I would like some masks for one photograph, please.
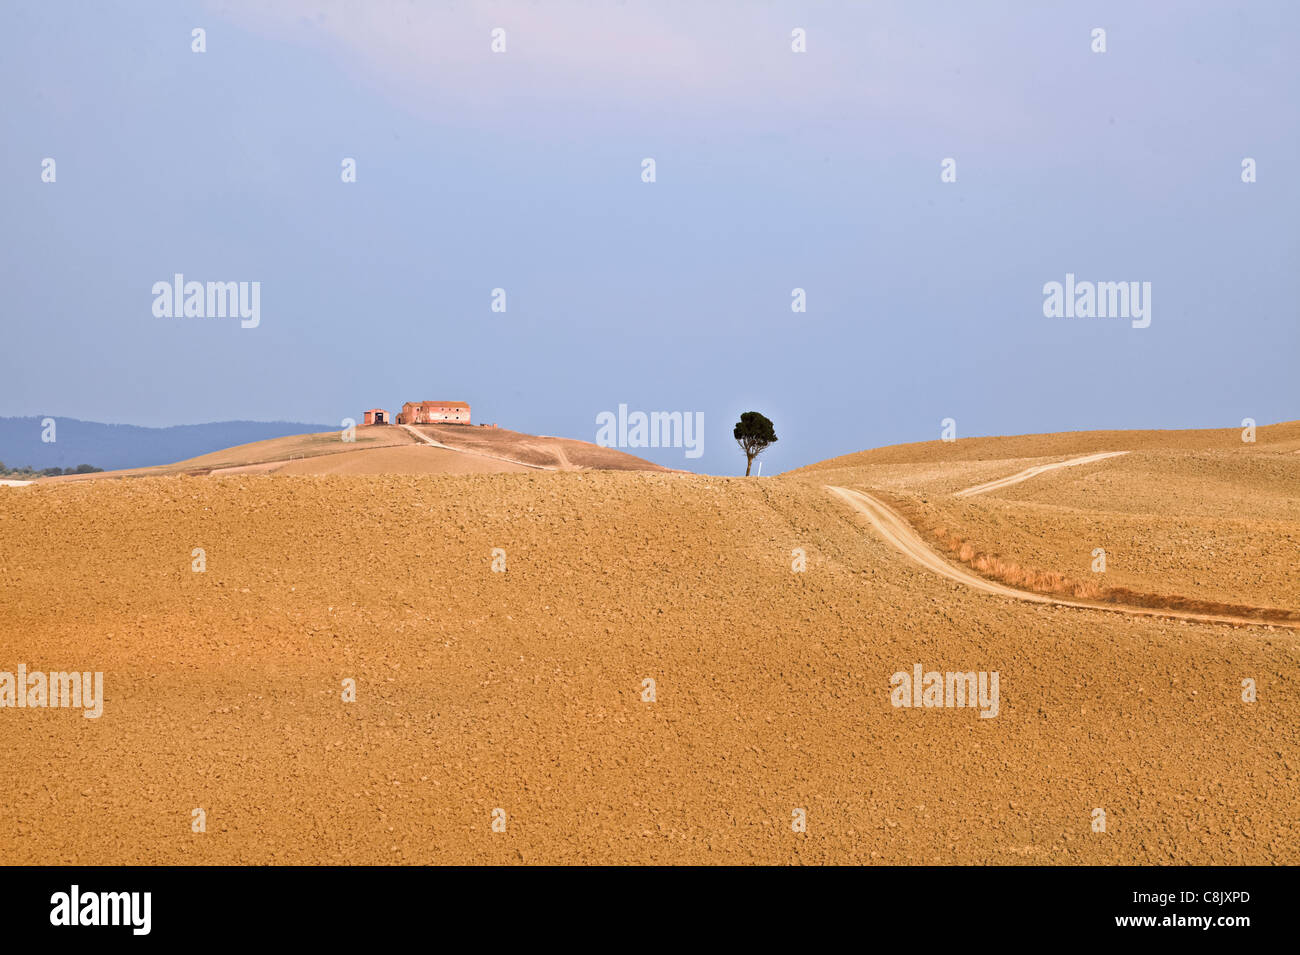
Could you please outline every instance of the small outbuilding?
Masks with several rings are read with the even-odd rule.
[[[391,424],[387,411],[383,409],[371,409],[364,412],[364,424],[369,425],[380,425]]]

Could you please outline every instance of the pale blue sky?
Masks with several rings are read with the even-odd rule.
[[[764,411],[782,439],[765,457],[766,474],[870,446],[937,437],[941,418],[955,417],[960,435],[1108,428],[1222,427],[1297,418],[1300,299],[1296,291],[1300,244],[1300,5],[1293,3],[695,3],[274,3],[68,3],[49,0],[0,6],[0,217],[4,230],[0,415],[52,415],[154,426],[231,419],[333,421],[416,398],[470,400],[477,418],[521,430],[593,440],[601,410],[704,411],[705,456],[688,461],[679,449],[645,452],[668,466],[743,474],[730,429],[742,410]],[[261,281],[262,325],[153,317],[151,286],[178,271],[192,279]],[[1152,282],[1152,324],[1043,318],[1041,286],[1069,272],[1083,279]],[[791,28],[808,29],[808,53],[790,53]],[[359,182],[340,183],[342,158],[356,157]],[[510,311],[490,313],[490,291],[505,287]],[[492,55],[489,32],[506,28],[508,53]],[[789,311],[794,286],[808,290],[808,313]],[[1108,52],[1091,53],[1090,30],[1106,28]],[[958,182],[939,182],[943,158],[957,159]],[[194,26],[207,29],[207,53],[189,51]],[[1259,182],[1240,182],[1245,156],[1257,159]],[[40,182],[42,158],[57,160],[57,183]],[[640,182],[645,156],[657,159],[658,182]]]

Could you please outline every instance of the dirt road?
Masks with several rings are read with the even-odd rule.
[[[953,496],[962,497],[978,495],[1013,485],[1045,472],[1057,469],[1076,466],[1126,454],[1127,450],[1097,453],[1052,463],[1034,466],[1010,476],[992,481],[959,491]]]
[[[501,456],[449,446],[438,441],[419,431],[412,426],[403,424],[401,427],[425,444],[445,450],[483,458],[487,458],[530,469],[548,471],[561,470],[555,467],[525,462]]]
[[[885,540],[927,570],[982,592],[1036,603],[1200,622],[1256,626],[1282,626],[1294,629],[1300,628],[1300,624],[1283,622],[1263,621],[1247,617],[1208,614],[1062,599],[1015,588],[989,580],[961,566],[950,563],[928,545],[906,520],[881,501],[865,492],[841,487],[826,486],[827,490],[866,516]]]

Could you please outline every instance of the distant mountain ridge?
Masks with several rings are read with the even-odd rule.
[[[88,464],[108,470],[144,467],[167,464],[238,445],[290,435],[340,430],[335,426],[294,422],[227,421],[159,428],[94,422],[53,415],[36,417],[0,417],[0,461],[8,468],[31,467],[37,470],[55,467],[67,468]],[[56,441],[46,443],[42,439],[44,417],[54,418]]]

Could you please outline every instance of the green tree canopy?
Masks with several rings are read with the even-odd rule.
[[[733,429],[733,436],[746,456],[747,460],[746,476],[750,476],[753,461],[756,456],[778,440],[772,422],[759,412],[747,411],[740,416],[740,420]]]

